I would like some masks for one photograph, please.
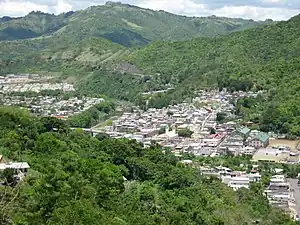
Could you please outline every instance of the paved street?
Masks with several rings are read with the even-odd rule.
[[[298,184],[298,179],[287,179],[290,184],[292,190],[293,190],[292,192],[295,199],[295,207],[296,215],[300,215],[300,190]]]

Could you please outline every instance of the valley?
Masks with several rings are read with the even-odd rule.
[[[186,225],[249,225],[253,224],[270,225],[299,225],[300,141],[300,14],[285,21],[260,21],[212,16],[204,17],[189,17],[115,2],[108,3],[57,15],[34,11],[23,17],[0,17],[0,225],[96,225],[100,224],[119,225]]]

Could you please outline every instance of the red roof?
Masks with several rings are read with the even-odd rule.
[[[207,137],[211,139],[217,138],[215,139],[221,139],[226,135],[222,134],[212,134]]]

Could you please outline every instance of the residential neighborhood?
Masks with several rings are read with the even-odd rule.
[[[186,102],[161,109],[150,108],[146,111],[136,109],[131,112],[127,112],[113,121],[112,125],[91,130],[96,134],[100,132],[104,132],[115,138],[123,138],[134,139],[142,143],[147,146],[154,142],[171,149],[174,154],[179,156],[184,153],[188,153],[196,156],[209,157],[215,157],[229,153],[235,155],[248,155],[253,156],[253,161],[263,161],[287,163],[295,163],[299,162],[299,152],[288,146],[275,145],[270,145],[270,141],[278,139],[273,133],[266,133],[253,129],[253,124],[241,124],[234,114],[234,103],[238,97],[250,95],[252,96],[258,94],[252,92],[248,93],[240,92],[233,93],[214,91],[200,91],[195,99],[191,102]],[[226,119],[222,121],[217,121],[220,114],[226,115]]]
[[[276,169],[277,174],[273,175],[270,179],[269,184],[265,188],[264,193],[268,200],[269,204],[273,206],[278,207],[288,214],[294,219],[299,213],[297,209],[300,207],[299,203],[296,198],[298,197],[295,193],[300,191],[298,185],[295,186],[293,183],[294,179],[287,179],[286,176],[281,174],[282,170]],[[231,188],[236,191],[241,188],[249,189],[251,184],[261,181],[262,176],[257,170],[259,166],[258,165],[254,165],[252,170],[248,173],[244,171],[234,171],[229,168],[224,167],[220,166],[214,167],[199,167],[202,174],[206,176],[215,176],[220,179],[223,183],[227,185]],[[185,164],[193,165],[192,161],[187,163],[185,160],[181,162]]]
[[[22,92],[28,92],[30,91],[35,92],[39,92],[45,90],[60,90],[64,92],[68,92],[73,91],[75,90],[73,85],[68,83],[62,82],[59,83],[55,82],[53,77],[46,76],[42,76],[35,74],[22,74],[18,75],[11,74],[4,76],[0,76],[0,93],[5,94],[5,93]]]
[[[92,98],[84,96],[78,97],[74,97],[62,94],[75,91],[75,89],[72,84],[63,82],[59,83],[53,81],[54,77],[50,77],[28,74],[22,75],[9,75],[0,77],[0,104],[8,106],[17,106],[25,108],[36,115],[41,116],[52,116],[64,119],[82,112],[105,100],[101,98]],[[40,93],[43,91],[60,91],[61,94],[53,95],[47,95],[47,93]]]
[[[195,167],[203,176],[215,176],[235,191],[244,188],[249,189],[252,183],[261,181],[263,177],[255,163],[268,162],[266,163],[297,164],[300,160],[297,145],[294,147],[281,139],[273,133],[266,133],[258,130],[252,122],[244,123],[235,115],[235,103],[239,98],[247,96],[256,96],[260,93],[248,92],[232,92],[214,90],[208,91],[203,90],[197,92],[197,96],[190,101],[187,101],[160,109],[152,108],[142,110],[134,106],[131,111],[127,111],[110,119],[111,123],[102,123],[103,125],[83,130],[91,133],[95,136],[100,133],[104,133],[113,138],[120,139],[125,138],[138,141],[146,148],[155,143],[172,152],[176,156],[181,157],[187,154],[200,158],[207,157],[212,158],[226,156],[245,156],[251,158],[252,168],[248,173],[244,169],[238,170],[233,170],[222,165],[216,166],[206,165],[199,166],[191,160],[182,160],[183,165]],[[72,97],[61,95],[47,95],[40,93],[46,90],[59,90],[63,93],[71,92],[75,90],[71,84],[65,83],[53,83],[49,82],[50,77],[41,77],[37,75],[10,75],[0,78],[0,93],[2,105],[24,107],[37,116],[51,116],[64,119],[87,110],[105,100],[101,98],[94,98],[83,96]],[[264,193],[270,204],[280,208],[294,218],[300,214],[300,202],[296,201],[300,192],[298,185],[295,186],[295,180],[287,179],[286,175],[281,174],[282,170],[278,170],[272,176],[268,184],[264,189]],[[24,179],[31,166],[26,162],[11,162],[6,160],[0,154],[0,172],[11,170],[15,181],[19,182]],[[34,95],[21,95],[28,92],[34,92]],[[1,179],[1,185],[5,185],[7,181]]]

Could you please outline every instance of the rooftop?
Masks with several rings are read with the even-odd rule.
[[[242,135],[247,135],[250,131],[251,130],[247,127],[239,127],[241,128],[237,129],[238,132],[244,134]]]
[[[257,139],[262,142],[266,142],[269,138],[270,137],[266,134],[262,132],[258,133],[255,137],[254,135],[254,138]]]
[[[27,162],[18,162],[14,163],[1,163],[0,166],[0,170],[11,169],[29,169],[30,167]]]

